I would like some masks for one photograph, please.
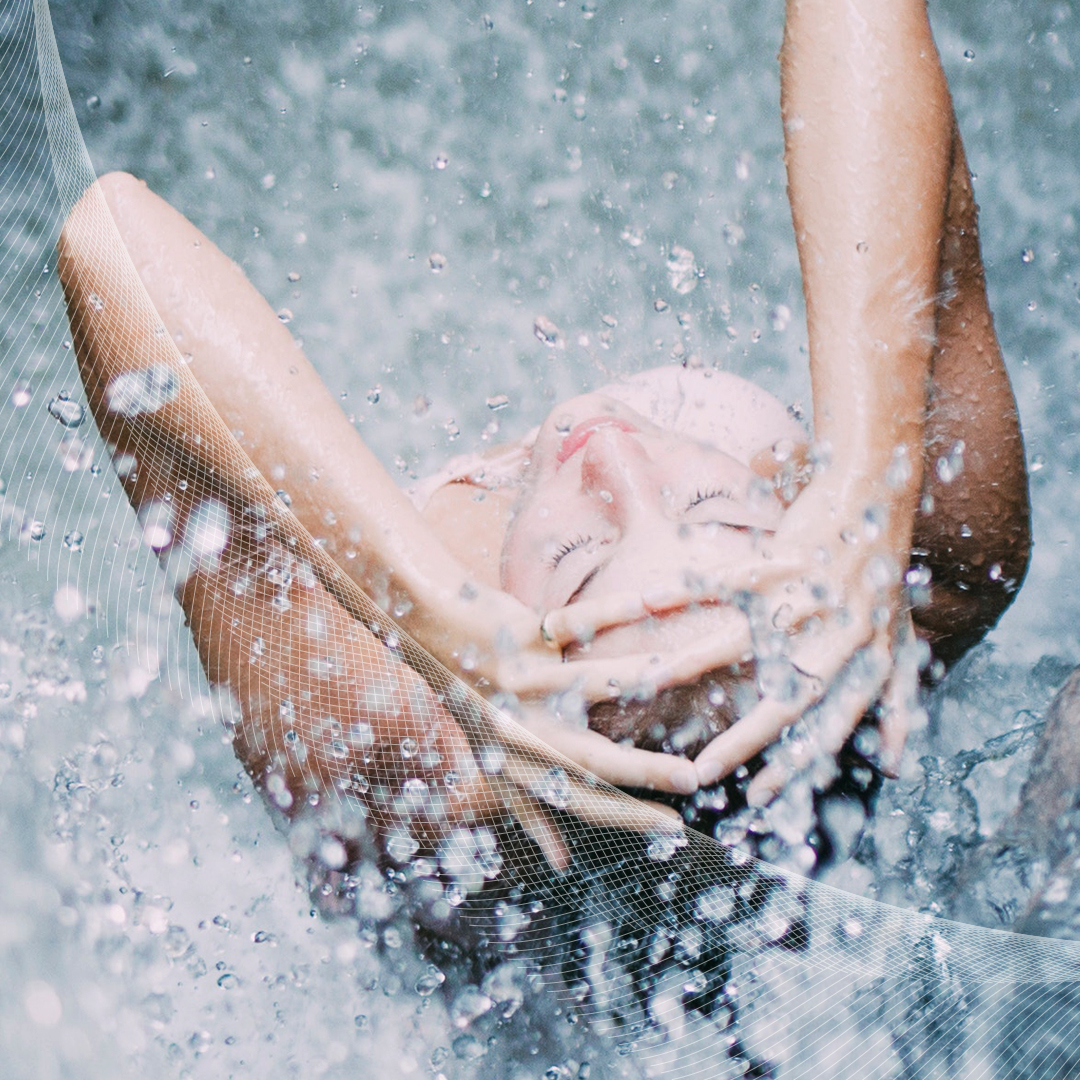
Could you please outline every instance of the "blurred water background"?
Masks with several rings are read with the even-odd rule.
[[[649,365],[696,356],[753,378],[794,404],[808,399],[802,302],[784,187],[777,69],[782,3],[573,0],[347,3],[72,0],[51,9],[68,85],[96,172],[122,168],[143,178],[236,259],[289,325],[366,439],[404,483],[456,452],[526,431],[556,400]],[[306,881],[303,844],[276,832],[218,726],[178,609],[167,595],[90,423],[67,428],[58,394],[82,401],[51,252],[59,226],[24,3],[6,0],[0,12],[3,73],[0,394],[0,615],[0,1044],[11,1079],[102,1076],[343,1076],[552,1077],[668,1075],[684,1038],[686,1075],[731,1068],[722,1030],[696,1014],[635,1055],[572,1022],[536,976],[500,968],[499,987],[443,989],[393,917],[395,900],[372,870],[362,886],[372,925],[320,913]],[[1078,110],[1079,19],[1068,2],[935,2],[931,14],[974,174],[992,305],[1020,404],[1031,471],[1036,547],[1028,582],[998,630],[936,693],[901,780],[885,784],[873,822],[847,803],[830,824],[839,853],[830,883],[912,909],[951,913],[959,870],[1015,804],[1045,704],[1080,656],[1080,577],[1075,536],[1080,489]],[[1027,899],[1024,874],[968,901],[964,916],[1005,926]],[[895,1075],[909,1075],[899,1040],[884,1030]]]

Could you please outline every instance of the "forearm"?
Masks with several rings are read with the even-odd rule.
[[[918,488],[933,327],[933,311],[951,134],[949,97],[921,0],[869,0],[857,6],[837,0],[789,0],[782,55],[782,99],[790,196],[807,304],[816,440],[826,450],[836,474],[872,492],[881,486],[897,448],[907,451],[910,467],[907,487],[912,501]]]
[[[91,191],[76,208],[61,237],[59,264],[72,311],[80,361],[91,398],[101,401],[116,374],[160,364],[179,372],[181,383],[193,374],[218,414],[263,475],[289,494],[293,513],[361,587],[381,603],[408,598],[403,625],[445,658],[454,648],[439,649],[439,635],[455,624],[447,617],[468,577],[466,570],[452,558],[354,430],[289,333],[237,266],[182,216],[132,177],[113,173],[100,182],[109,213]],[[138,426],[141,440],[180,439],[187,451],[213,468],[227,441],[204,430],[214,418],[201,415],[196,394],[186,384],[176,407],[130,419],[101,407],[95,411],[108,418],[102,434],[116,444]],[[114,222],[138,275],[111,249],[105,233]],[[91,296],[99,296],[105,306],[98,312]],[[167,333],[156,333],[159,316]],[[180,365],[177,346],[188,364]]]
[[[1023,443],[1015,401],[989,309],[979,243],[977,212],[968,165],[958,130],[954,129],[953,162],[945,221],[931,393],[927,420],[923,504],[915,520],[914,556],[931,569],[930,605],[917,609],[914,616],[944,659],[957,654],[991,627],[1014,596],[1025,574],[1030,548],[1030,511]]]

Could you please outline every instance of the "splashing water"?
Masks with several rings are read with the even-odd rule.
[[[390,867],[308,821],[282,835],[237,764],[219,721],[233,704],[206,686],[152,549],[169,547],[168,514],[136,522],[108,466],[112,447],[60,443],[81,407],[60,395],[74,375],[50,247],[57,222],[25,197],[3,244],[15,291],[5,294],[3,544],[0,548],[0,816],[4,970],[18,972],[0,1010],[0,1039],[14,1076],[249,1075],[292,1061],[315,1076],[355,1076],[358,1059],[389,1076],[741,1076],[774,1061],[781,1075],[842,1076],[837,1062],[881,1047],[882,1075],[932,1076],[991,1052],[961,942],[911,928],[889,937],[866,908],[830,909],[754,867],[751,849],[783,861],[804,849],[813,819],[819,880],[855,894],[1004,927],[1038,894],[1031,918],[1067,931],[1076,892],[1047,848],[991,848],[1025,777],[1049,697],[1076,658],[1080,569],[1070,556],[1078,467],[1069,374],[1076,345],[1070,65],[1080,49],[1080,27],[1065,5],[992,4],[933,13],[976,178],[994,307],[1025,417],[1040,545],[1026,591],[989,647],[968,658],[930,698],[928,726],[913,736],[900,780],[884,782],[870,814],[865,764],[849,760],[827,799],[808,784],[766,815],[742,806],[738,781],[683,814],[721,818],[732,865],[692,889],[689,853],[657,834],[605,874],[592,868],[512,894],[493,834],[465,829],[426,860],[410,834],[395,836]],[[53,13],[72,94],[94,160],[142,174],[238,260],[299,337],[335,393],[348,389],[367,440],[404,474],[429,470],[455,430],[460,444],[476,440],[496,409],[508,437],[523,433],[554,401],[683,348],[804,400],[800,294],[784,199],[774,63],[780,25],[772,8],[681,2],[616,20],[605,7],[494,4],[475,20],[453,4],[304,11],[283,3],[215,11],[213,35],[196,0],[181,7],[68,5]],[[1029,1076],[1058,1046],[1040,1018],[1076,1007],[1074,983],[1034,988],[1004,1021],[1000,1076]],[[107,387],[109,408],[131,417],[163,408],[179,389],[170,369],[148,367]],[[227,507],[207,504],[175,546],[212,559],[225,544]],[[21,105],[39,142],[3,182],[47,191],[45,135],[30,99]],[[807,962],[819,937],[866,964],[838,975]],[[825,1046],[799,1000],[809,985],[833,1002]],[[8,57],[19,56],[21,25],[13,14],[2,26]],[[782,695],[790,673],[779,663],[761,676]],[[947,447],[938,468],[959,476],[963,454]],[[565,795],[558,777],[540,780],[556,810]],[[530,942],[554,941],[542,973]],[[895,944],[875,967],[863,943]],[[497,776],[505,765],[493,747],[480,767]],[[544,989],[556,969],[566,994]]]

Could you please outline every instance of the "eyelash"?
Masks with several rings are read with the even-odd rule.
[[[587,545],[594,540],[592,536],[579,535],[576,539],[563,542],[558,548],[549,561],[550,568],[554,570],[564,558],[574,551]]]
[[[722,488],[709,488],[701,489],[699,488],[686,507],[686,512],[700,504],[713,498],[720,498],[731,500],[735,498],[729,490]]]

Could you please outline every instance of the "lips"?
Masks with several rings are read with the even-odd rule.
[[[605,427],[614,427],[622,431],[636,433],[639,429],[627,421],[611,416],[603,416],[588,419],[578,424],[566,435],[561,444],[556,457],[557,462],[560,466],[579,450],[583,448],[593,434],[598,430]]]

